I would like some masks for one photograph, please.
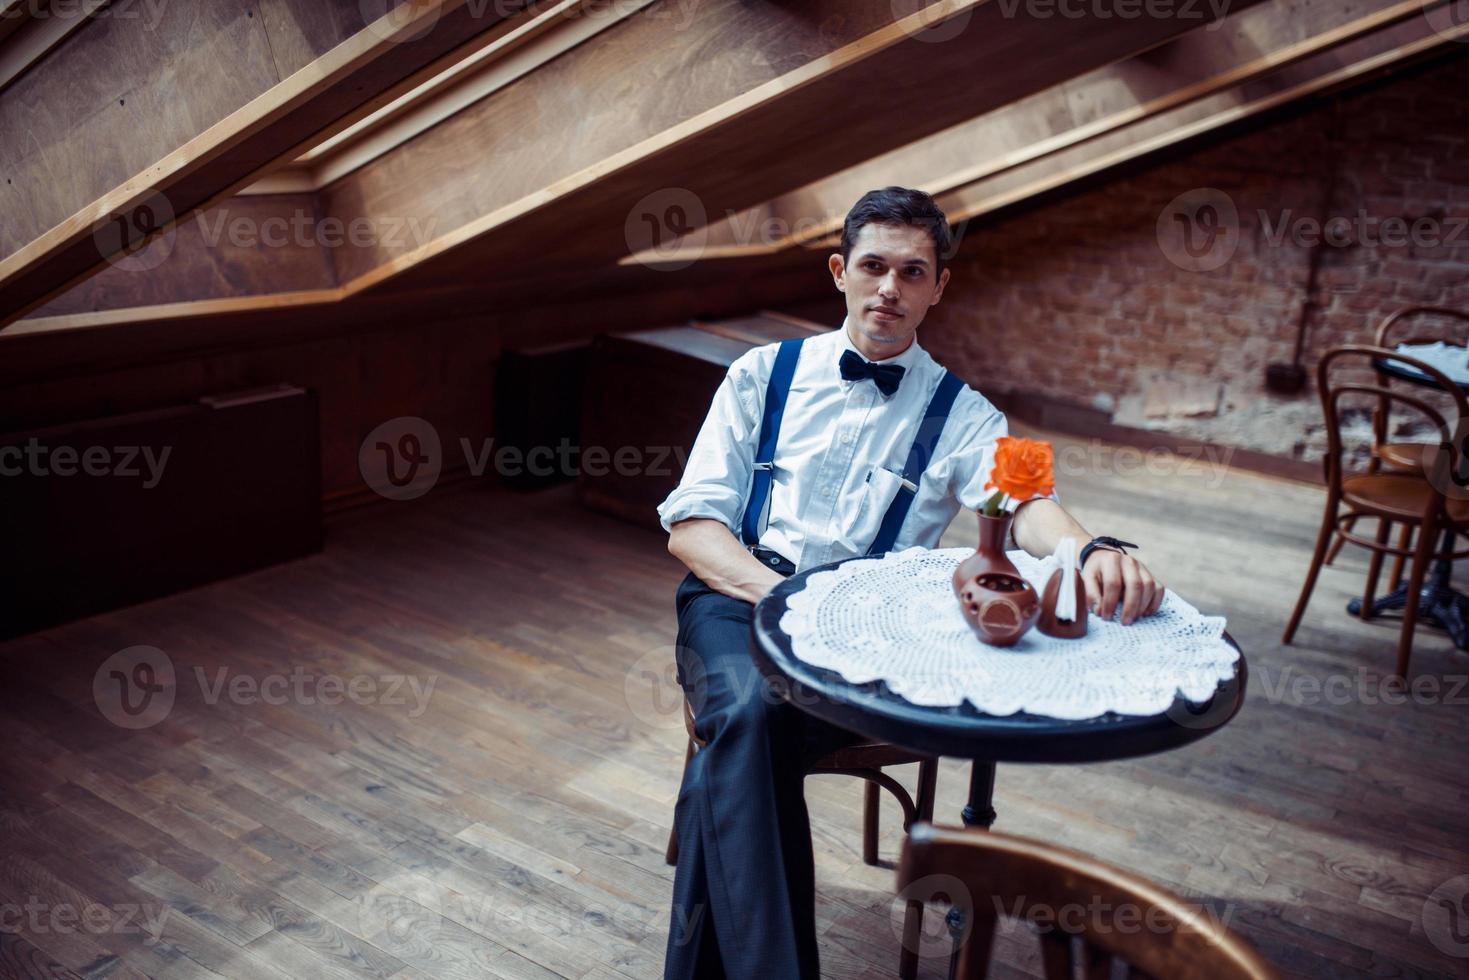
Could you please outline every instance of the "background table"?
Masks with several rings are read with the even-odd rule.
[[[1453,561],[1447,556],[1452,555],[1456,532],[1450,524],[1444,528],[1439,555],[1420,589],[1417,617],[1420,622],[1425,621],[1446,630],[1459,650],[1469,651],[1469,597],[1453,589],[1450,583]],[[1373,367],[1385,375],[1419,386],[1439,390],[1443,389],[1434,379],[1393,362],[1374,358]],[[1402,610],[1406,605],[1408,586],[1403,585],[1373,601],[1371,611],[1373,616],[1392,610]],[[1346,609],[1352,616],[1361,616],[1362,599],[1359,595],[1348,601]],[[1460,388],[1469,393],[1469,383],[1456,381]]]
[[[1374,357],[1373,364],[1374,368],[1386,375],[1418,385],[1438,389],[1442,388],[1430,377],[1416,372],[1400,364]],[[1461,381],[1454,381],[1460,388],[1469,393],[1469,382]],[[1397,352],[1408,356],[1414,356],[1410,351]],[[1466,348],[1466,358],[1469,358],[1469,348]]]
[[[1234,676],[1221,684],[1210,701],[1195,705],[1178,698],[1164,714],[1149,716],[1106,714],[1093,719],[1070,721],[1023,713],[1003,717],[981,713],[967,703],[953,707],[917,706],[891,693],[883,683],[852,684],[833,671],[808,665],[794,655],[790,639],[779,626],[790,596],[803,588],[810,576],[843,564],[836,562],[793,575],[770,592],[756,605],[752,627],[752,654],[759,669],[796,707],[833,724],[924,754],[973,760],[968,802],[961,816],[966,826],[988,827],[994,822],[993,789],[997,762],[1080,763],[1135,757],[1180,747],[1218,730],[1234,716],[1243,702],[1248,669],[1242,652]],[[1225,639],[1238,650],[1237,643],[1225,632]]]

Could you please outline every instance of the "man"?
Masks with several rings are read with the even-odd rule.
[[[939,303],[951,275],[944,262],[951,246],[948,222],[929,194],[893,186],[865,195],[846,217],[840,253],[828,259],[836,288],[845,294],[848,316],[840,330],[810,338],[782,357],[780,344],[755,348],[734,362],[716,394],[679,486],[658,509],[673,553],[691,569],[677,592],[679,674],[705,745],[688,763],[675,814],[680,846],[665,977],[758,980],[818,977],[812,849],[803,792],[804,762],[852,738],[774,697],[761,681],[748,652],[752,604],[793,571],[866,552],[880,539],[892,550],[934,546],[960,506],[977,509],[986,496],[995,441],[1008,432],[1005,417],[976,391],[951,380],[914,337],[929,308]],[[1119,609],[1124,624],[1157,611],[1165,590],[1142,564],[1108,543],[1088,549],[1082,571],[1090,606],[1106,619]],[[1064,536],[1094,540],[1051,496],[1021,503],[1012,525],[1016,544],[1034,556],[1049,555]],[[911,446],[938,431],[918,480],[903,481]],[[945,388],[953,399],[940,429],[920,423],[940,405]]]

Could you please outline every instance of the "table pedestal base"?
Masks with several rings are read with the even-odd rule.
[[[994,763],[975,761],[972,765],[968,800],[960,815],[965,828],[990,829],[997,816],[993,803],[993,794],[996,768]],[[949,980],[955,980],[965,925],[964,913],[958,908],[951,908],[946,918],[953,944],[949,968]]]
[[[961,812],[961,818],[966,828],[977,826],[988,831],[997,817],[993,804],[993,795],[996,768],[994,763],[990,763],[975,761],[972,765],[968,802]]]
[[[1441,557],[1434,564],[1419,593],[1417,621],[1429,623],[1447,631],[1460,651],[1469,651],[1469,598],[1450,587],[1452,562]],[[1370,611],[1371,617],[1390,611],[1401,610],[1407,605],[1408,587],[1403,586],[1390,593],[1374,600]],[[1348,601],[1347,610],[1351,615],[1360,617],[1362,609],[1361,596]],[[1443,545],[1444,553],[1451,553],[1455,532],[1450,528],[1445,530]]]

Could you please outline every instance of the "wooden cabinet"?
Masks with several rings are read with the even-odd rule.
[[[579,499],[588,507],[649,527],[659,527],[656,508],[678,484],[688,454],[718,386],[734,359],[756,346],[827,331],[830,327],[777,313],[765,312],[752,317],[600,336],[588,357],[582,407],[582,440],[577,488]]]

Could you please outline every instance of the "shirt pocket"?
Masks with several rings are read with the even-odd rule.
[[[903,486],[903,478],[885,467],[875,467],[869,473],[866,479],[862,504],[850,529],[848,537],[851,550],[857,553],[865,553],[876,538],[883,519],[892,503]]]

